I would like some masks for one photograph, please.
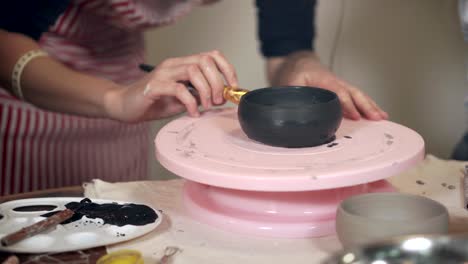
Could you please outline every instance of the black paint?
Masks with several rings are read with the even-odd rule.
[[[154,210],[146,205],[134,204],[133,203],[123,204],[111,203],[97,204],[86,198],[79,202],[71,202],[65,205],[65,207],[75,211],[74,216],[61,224],[67,224],[79,220],[84,216],[88,218],[94,219],[98,218],[103,220],[104,224],[116,225],[117,226],[132,225],[141,226],[155,222],[158,216]],[[56,211],[41,215],[45,217],[48,217],[58,212]]]
[[[339,144],[337,143],[330,143],[332,144],[328,144],[327,147],[330,147],[328,148],[333,147]]]
[[[416,183],[420,185],[424,185],[426,183],[420,180],[417,180]]]
[[[49,211],[53,210],[57,208],[57,206],[53,205],[32,205],[28,206],[23,206],[14,208],[13,211],[20,212],[30,212],[45,211]]]
[[[3,219],[4,216],[0,214],[0,220]]]
[[[273,87],[254,90],[242,96],[238,110],[238,118],[242,129],[249,138],[261,142],[265,144],[274,146],[295,148],[300,147],[310,147],[325,144],[334,140],[336,132],[342,120],[342,109],[337,95],[329,90],[311,87],[296,87]]]
[[[353,138],[350,136],[344,136],[344,138],[351,139]]]
[[[127,235],[124,233],[117,232],[116,235],[116,237],[124,237]]]

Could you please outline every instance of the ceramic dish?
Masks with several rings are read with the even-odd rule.
[[[333,255],[329,258],[325,260],[322,264],[384,264],[388,263],[397,264],[459,264],[468,262],[468,236],[409,236],[407,237],[400,237],[375,243],[369,244],[359,247],[344,250]]]
[[[435,201],[425,197],[415,195],[399,193],[372,193],[353,196],[341,202],[337,210],[336,223],[336,229],[338,237],[345,248],[402,235],[431,234],[445,234],[448,230],[448,211],[443,205]]]
[[[335,134],[341,123],[342,117],[342,109],[337,95],[331,91],[319,88],[311,87],[292,86],[290,87],[273,87],[258,89],[247,93],[241,97],[238,110],[238,118],[242,129],[248,137],[256,141],[272,146],[294,148],[311,147],[321,145],[330,142],[335,139]]]
[[[0,246],[1,251],[24,253],[32,253],[61,252],[79,250],[111,244],[130,240],[148,233],[156,228],[162,222],[162,214],[157,210],[153,209],[157,215],[155,222],[141,226],[129,225],[120,226],[104,224],[102,219],[92,219],[84,217],[81,219],[71,223],[57,226],[54,230],[39,234],[7,247]],[[65,209],[65,204],[72,202],[78,202],[84,198],[41,198],[17,200],[0,204],[0,238],[17,230],[35,223],[44,219],[41,215],[52,211]],[[93,199],[92,202],[97,204],[110,203],[124,204],[129,202],[114,201],[98,199]],[[26,208],[35,206],[36,210],[18,210],[18,208]],[[43,207],[37,209],[39,205]]]

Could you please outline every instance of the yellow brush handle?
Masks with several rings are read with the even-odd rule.
[[[241,97],[248,92],[250,91],[245,89],[235,87],[225,86],[224,88],[223,97],[227,100],[235,104],[239,104]]]

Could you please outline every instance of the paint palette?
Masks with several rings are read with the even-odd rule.
[[[282,237],[300,237],[321,236],[334,233],[335,213],[339,202],[349,196],[362,193],[392,191],[392,187],[386,182],[386,178],[404,171],[423,159],[424,155],[424,141],[418,133],[401,125],[387,121],[370,121],[366,120],[354,121],[344,119],[336,134],[336,139],[328,144],[307,148],[285,148],[268,146],[252,140],[245,135],[240,127],[235,107],[206,112],[199,118],[182,117],[171,122],[160,130],[155,141],[157,158],[162,165],[172,172],[188,180],[183,194],[187,212],[200,221],[231,231],[255,235]]]
[[[144,225],[139,226],[133,225],[125,225],[121,226],[105,224],[103,220],[98,218],[93,219],[84,217],[79,220],[66,224],[57,226],[54,230],[48,231],[34,236],[7,247],[0,246],[1,251],[24,253],[34,253],[61,252],[78,250],[107,245],[130,240],[148,233],[156,228],[162,222],[162,213],[153,209],[158,217],[154,222]],[[33,224],[44,219],[41,215],[58,210],[64,210],[67,203],[74,202],[79,202],[84,198],[41,198],[17,200],[0,204],[0,238],[22,228]],[[109,203],[126,204],[127,202],[93,199],[93,203],[100,204]]]

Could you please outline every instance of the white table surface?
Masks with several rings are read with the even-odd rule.
[[[244,264],[255,263],[283,264],[288,263],[319,263],[333,252],[340,250],[341,246],[336,236],[300,239],[283,239],[254,237],[236,234],[217,229],[194,221],[184,213],[181,192],[184,180],[131,182],[125,183],[109,183],[96,180],[90,183],[85,184],[85,196],[92,198],[123,200],[140,203],[144,203],[163,210],[165,218],[160,226],[154,231],[140,238],[120,244],[108,247],[109,252],[120,249],[135,249],[142,252],[146,263],[154,263],[160,259],[166,247],[175,246],[182,250],[172,257],[172,264],[187,263],[240,263]],[[404,173],[393,177],[389,180],[399,191],[427,196],[444,204],[449,210],[451,217],[450,231],[455,233],[468,232],[468,212],[462,208],[460,186],[461,170],[467,163],[441,160],[429,155],[416,167]]]

